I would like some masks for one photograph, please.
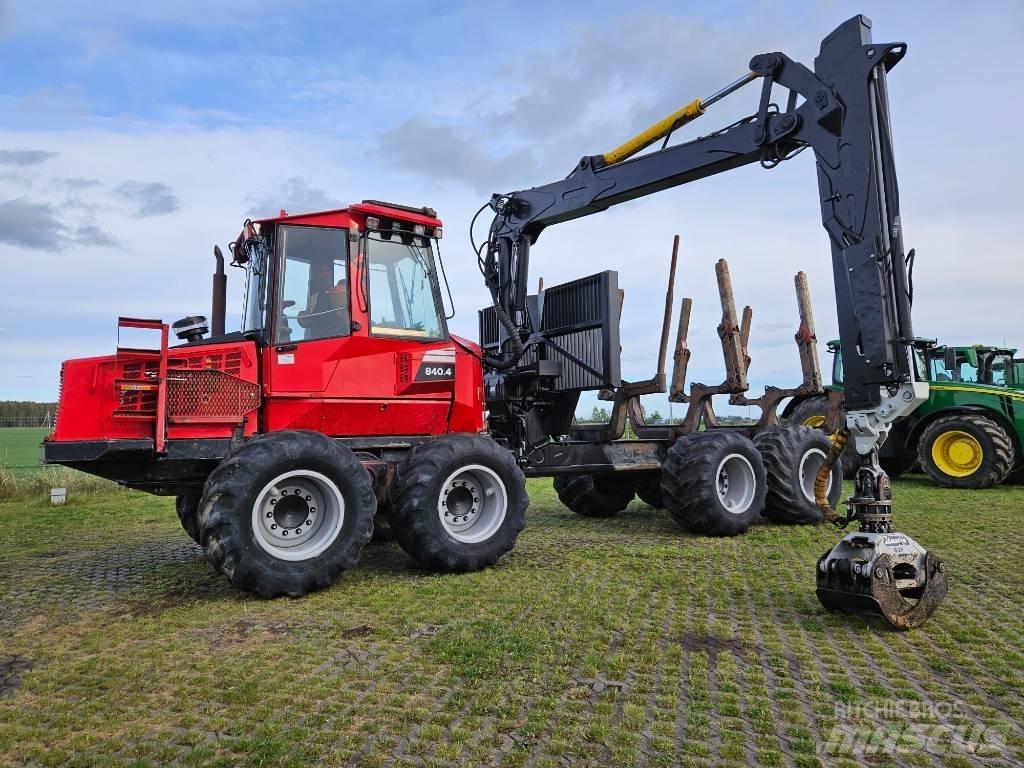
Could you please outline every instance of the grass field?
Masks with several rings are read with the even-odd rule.
[[[945,491],[913,479],[897,481],[899,526],[946,558],[951,572],[950,596],[928,626],[898,635],[876,623],[822,612],[813,594],[812,564],[839,536],[833,528],[758,526],[740,538],[714,540],[689,536],[661,513],[637,503],[617,519],[587,520],[560,507],[547,482],[531,481],[532,504],[517,549],[494,569],[465,576],[424,572],[393,544],[368,545],[358,567],[333,588],[300,600],[258,601],[231,590],[179,528],[171,501],[128,492],[77,495],[62,509],[40,501],[0,503],[0,765],[252,765],[743,766],[1020,764],[1024,760],[1021,535],[1024,489],[1004,487],[982,492]]]
[[[50,431],[46,429],[26,427],[24,428],[0,428],[0,465],[15,469],[36,468],[40,466],[40,443]]]

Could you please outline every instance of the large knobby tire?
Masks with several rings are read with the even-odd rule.
[[[665,505],[676,522],[691,531],[712,536],[729,536],[742,533],[759,519],[764,508],[766,491],[765,470],[761,456],[751,440],[738,432],[726,430],[714,430],[681,436],[668,450],[662,469],[662,490]]]
[[[831,449],[831,441],[822,431],[811,427],[795,425],[773,427],[758,434],[753,441],[760,452],[765,466],[767,481],[765,515],[774,521],[799,524],[814,524],[823,520],[822,512],[815,502],[814,489],[816,475]],[[843,471],[840,458],[831,470],[827,492],[830,507],[835,509],[842,492]]]
[[[298,596],[332,585],[344,571],[354,566],[364,546],[371,537],[376,504],[370,476],[352,451],[319,432],[283,431],[255,437],[234,450],[207,478],[199,508],[200,541],[210,562],[236,587],[263,597]]]
[[[562,504],[580,516],[597,518],[614,516],[625,509],[634,497],[634,482],[628,475],[612,473],[599,475],[587,474],[559,474],[554,477],[553,486]]]
[[[645,473],[639,476],[635,482],[636,496],[642,501],[649,506],[656,509],[660,509],[664,508],[664,501],[661,486],[661,473],[660,472]]]
[[[800,401],[791,412],[787,420],[788,424],[815,428],[820,430],[824,433],[826,425],[828,408],[828,396],[813,396]],[[841,462],[845,479],[852,479],[859,464],[852,436],[847,442],[841,455]]]
[[[938,418],[925,429],[918,443],[918,459],[922,469],[940,487],[975,489],[986,488],[1003,482],[1012,471],[1015,461],[1015,449],[1010,437],[1002,426],[992,419],[982,414],[970,413],[957,413]]]
[[[198,513],[199,497],[192,495],[178,495],[175,503],[177,515],[182,527],[191,539],[197,543],[200,543],[199,530]]]
[[[414,448],[398,467],[390,492],[390,521],[395,540],[417,561],[433,569],[452,572],[468,572],[490,566],[511,549],[524,525],[528,500],[524,475],[510,452],[487,437],[473,434],[451,434],[435,438]]]

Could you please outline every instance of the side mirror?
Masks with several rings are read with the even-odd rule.
[[[955,348],[946,347],[944,351],[944,368],[948,371],[953,371],[958,370],[957,357]]]

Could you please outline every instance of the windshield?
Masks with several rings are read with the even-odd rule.
[[[844,369],[841,349],[837,347],[834,351],[831,347],[829,351],[834,354],[832,377],[834,385],[842,385],[844,380]]]
[[[912,351],[915,370],[914,371],[914,378],[919,381],[925,381],[929,380],[929,372],[925,357],[924,351],[918,347],[913,347]]]
[[[371,334],[425,338],[443,338],[446,334],[439,308],[437,285],[430,240],[404,233],[371,231],[367,238],[367,255],[369,275],[369,310]]]

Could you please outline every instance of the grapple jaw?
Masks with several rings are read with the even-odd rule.
[[[817,597],[827,610],[863,614],[880,614],[896,630],[907,630],[921,626],[934,612],[947,594],[947,578],[943,561],[904,534],[897,532],[872,533],[863,531],[848,534],[835,547],[824,554],[817,564]]]

